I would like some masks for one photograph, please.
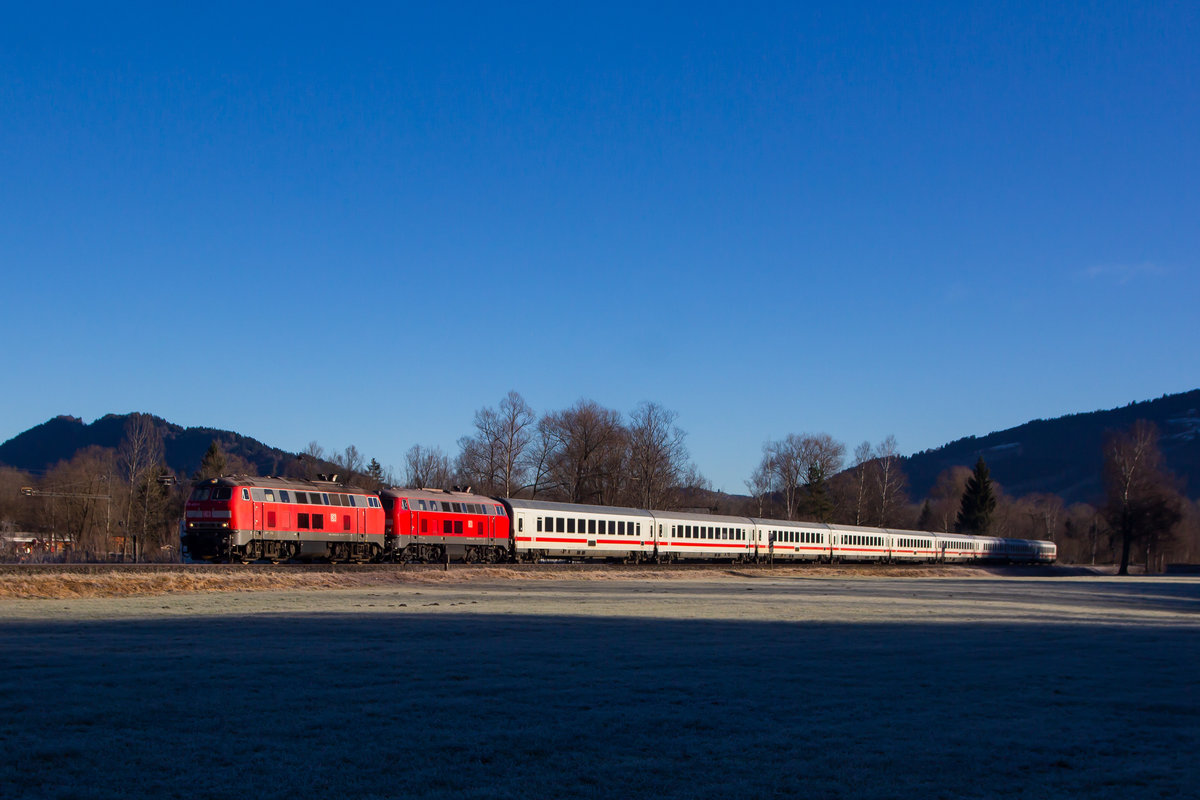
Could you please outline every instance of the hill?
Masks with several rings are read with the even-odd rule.
[[[992,477],[1011,495],[1018,496],[1034,492],[1056,493],[1067,502],[1096,502],[1102,494],[1103,443],[1107,432],[1128,428],[1141,418],[1156,423],[1162,437],[1161,445],[1168,468],[1184,481],[1184,492],[1194,500],[1200,495],[1200,389],[1108,410],[1070,415],[1048,420],[1038,420],[980,437],[971,436],[906,458],[905,468],[910,480],[910,495],[915,498],[925,497],[942,471],[955,465],[972,466],[981,454],[988,463]]]
[[[76,417],[59,416],[17,435],[0,446],[0,463],[31,472],[39,472],[50,468],[60,461],[69,460],[79,451],[91,446],[117,449],[124,437],[125,426],[131,415],[109,414],[88,425]],[[189,475],[197,469],[210,443],[216,439],[228,454],[241,458],[253,465],[260,474],[280,474],[287,463],[295,459],[295,455],[266,445],[254,439],[229,431],[203,427],[184,428],[153,416],[154,421],[163,430],[164,458],[168,466],[179,474]]]

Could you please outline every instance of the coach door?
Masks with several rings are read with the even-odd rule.
[[[358,508],[358,533],[367,533],[366,518],[366,508]]]
[[[254,532],[260,534],[263,532],[263,521],[264,515],[262,502],[252,502],[253,530]]]

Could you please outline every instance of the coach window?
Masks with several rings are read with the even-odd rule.
[[[596,519],[590,519],[587,521],[588,525],[588,534],[592,535],[596,533]]]
[[[309,529],[309,514],[305,513],[297,513],[297,527],[300,529]]]
[[[518,519],[518,524],[517,528],[518,532],[523,532],[523,517],[519,518]]]
[[[542,526],[542,517],[536,517],[536,531],[541,533],[543,529]]]
[[[565,532],[565,523],[564,518],[555,518],[555,530],[560,533]]]
[[[575,518],[566,518],[566,533],[575,533]]]
[[[454,533],[459,534],[463,534],[463,522],[460,520],[456,520],[454,523]]]
[[[324,526],[324,513],[319,514],[313,514],[311,519],[312,523],[312,528],[315,530],[322,530]]]
[[[453,531],[453,526],[451,521],[448,519],[443,521],[443,534],[451,534]]]
[[[620,520],[617,524],[617,536],[624,536],[626,531],[626,524],[624,520]]]

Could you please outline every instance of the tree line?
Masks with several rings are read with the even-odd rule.
[[[435,446],[415,445],[406,453],[400,476],[352,446],[328,452],[315,441],[284,466],[283,477],[310,479],[332,476],[374,492],[391,485],[412,488],[467,488],[484,495],[811,521],[839,524],[1054,540],[1061,560],[1070,563],[1120,563],[1122,573],[1134,562],[1159,572],[1167,562],[1200,560],[1200,513],[1164,466],[1156,429],[1147,422],[1109,436],[1105,443],[1105,496],[1092,503],[1065,504],[1056,494],[1011,497],[992,479],[984,460],[943,471],[926,498],[912,499],[896,438],[858,444],[847,459],[847,446],[824,433],[794,433],[764,444],[758,465],[746,481],[747,496],[716,493],[692,461],[676,413],[655,402],[643,402],[626,415],[584,398],[568,408],[538,415],[515,390],[494,405],[479,409],[452,456]],[[214,440],[196,473],[177,475],[163,461],[163,429],[150,415],[132,414],[118,449],[89,448],[38,477],[0,467],[0,533],[43,533],[42,550],[55,549],[55,539],[70,541],[74,558],[140,560],[177,558],[178,528],[187,494],[193,482],[224,474],[254,474],[254,467]]]

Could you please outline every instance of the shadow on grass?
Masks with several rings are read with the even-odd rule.
[[[7,798],[227,797],[284,798],[389,797],[443,798],[814,797],[1180,796],[1194,789],[1196,782],[1198,628],[1035,625],[801,624],[464,615],[411,616],[398,612],[370,615],[288,615],[93,623],[27,623],[0,625],[0,671],[10,679],[0,702],[0,794]]]

